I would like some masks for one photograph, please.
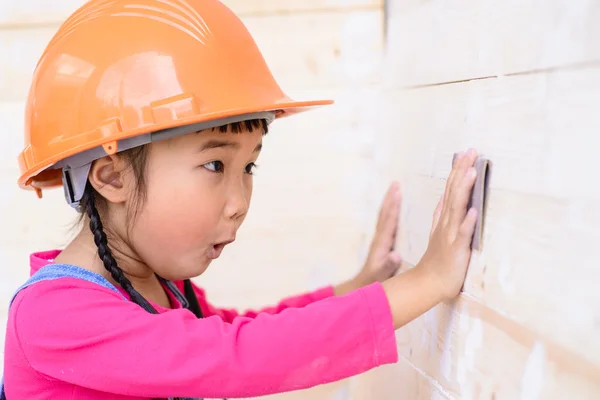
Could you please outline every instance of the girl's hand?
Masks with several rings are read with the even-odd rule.
[[[439,287],[444,299],[453,298],[459,294],[465,279],[471,253],[470,246],[477,219],[477,214],[474,208],[467,210],[467,206],[476,176],[476,171],[473,166],[478,154],[473,150],[469,150],[466,154],[460,153],[458,159],[447,180],[445,192],[434,213],[432,227],[428,247],[420,263],[422,267],[428,270]]]
[[[401,205],[401,196],[398,182],[393,182],[389,188],[386,194],[380,209],[378,220],[374,237],[371,243],[369,253],[362,269],[354,278],[336,287],[335,291],[337,295],[341,295],[377,281],[382,282],[395,275],[401,264],[401,257],[399,253],[393,250],[399,223],[399,217]]]
[[[394,250],[394,246],[399,225],[399,218],[401,206],[401,196],[399,184],[393,181],[386,194],[380,209],[376,230],[364,267],[358,275],[363,277],[367,284],[377,281],[382,282],[395,275],[399,268],[402,260],[400,254]]]
[[[475,209],[466,210],[475,180],[475,170],[473,166],[477,156],[475,150],[470,150],[456,161],[448,178],[444,195],[434,214],[434,219],[427,250],[416,266],[382,283],[389,303],[395,328],[403,326],[429,310],[440,302],[457,296],[463,285],[471,253],[470,245],[477,218]]]

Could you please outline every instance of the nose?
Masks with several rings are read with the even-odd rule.
[[[225,208],[224,212],[227,219],[237,220],[244,217],[247,214],[249,207],[251,192],[252,188],[247,185],[244,181],[244,178],[236,182],[232,182],[227,193]]]

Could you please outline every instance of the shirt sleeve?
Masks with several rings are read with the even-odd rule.
[[[13,304],[11,320],[24,354],[32,368],[50,378],[95,390],[121,395],[160,398],[173,396],[218,398],[252,397],[306,388],[352,376],[383,364],[396,362],[398,357],[391,313],[385,293],[378,282],[343,296],[325,298],[301,308],[288,308],[277,314],[261,313],[254,318],[238,317],[229,324],[217,315],[199,320],[187,309],[174,309],[161,314],[149,314],[133,303],[122,299],[118,294],[97,285],[68,278],[38,283],[20,293]]]
[[[240,316],[250,318],[254,318],[261,313],[277,314],[286,309],[291,308],[299,308],[304,307],[310,304],[323,299],[334,296],[334,290],[332,286],[327,286],[314,291],[288,297],[279,302],[278,304],[257,310],[246,310],[241,313],[235,309],[229,308],[219,308],[210,303],[207,299],[206,292],[201,288],[192,283],[196,295],[201,309],[204,316],[211,316],[215,315],[220,316],[225,322],[232,322],[235,318]],[[181,284],[181,291],[183,289]]]

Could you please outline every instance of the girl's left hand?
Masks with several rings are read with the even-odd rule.
[[[352,279],[336,287],[335,291],[337,295],[341,295],[377,281],[382,282],[395,275],[399,268],[402,260],[400,254],[394,250],[394,246],[398,229],[401,204],[401,196],[399,184],[397,182],[393,182],[388,190],[381,206],[375,232],[365,264],[361,271]]]

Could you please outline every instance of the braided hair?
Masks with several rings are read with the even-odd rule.
[[[96,204],[96,192],[92,185],[88,182],[82,198],[81,203],[89,219],[89,227],[92,233],[98,250],[98,254],[106,269],[114,280],[123,288],[130,297],[132,301],[148,312],[154,314],[158,313],[156,309],[138,292],[134,288],[131,282],[125,275],[123,271],[118,265],[108,244],[108,239],[103,227],[99,213]],[[184,295],[188,303],[188,307],[198,318],[202,318],[200,307],[192,285],[189,279],[184,281]]]
[[[108,246],[108,240],[96,205],[95,196],[95,191],[90,183],[88,182],[83,196],[81,202],[89,219],[89,227],[92,233],[98,250],[98,254],[106,269],[114,280],[127,292],[133,302],[139,305],[145,310],[156,315],[157,312],[151,304],[140,294],[134,289],[131,281],[127,278],[115,259],[110,248]]]

